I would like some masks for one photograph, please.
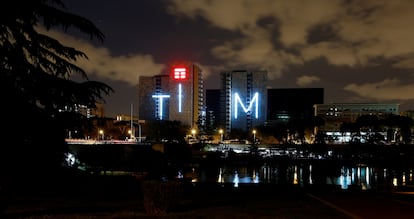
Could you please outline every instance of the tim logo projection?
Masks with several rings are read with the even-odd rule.
[[[163,117],[163,102],[165,98],[170,98],[170,95],[164,94],[158,94],[156,95],[152,95],[153,98],[155,98],[159,105],[158,111],[157,114],[160,119],[164,118]],[[187,79],[187,69],[184,67],[177,67],[173,68],[173,78],[176,80],[183,80]],[[183,96],[182,91],[182,84],[180,83],[178,83],[178,108],[178,112],[182,112],[182,100]]]
[[[258,102],[259,100],[259,96],[258,92],[255,92],[252,99],[249,104],[247,108],[242,101],[239,94],[236,91],[233,96],[234,100],[233,104],[234,108],[234,119],[238,119],[239,108],[239,104],[245,114],[246,112],[246,114],[250,112],[254,109],[255,113],[254,116],[257,120],[259,116],[258,108],[259,104]],[[184,67],[176,67],[174,68],[173,69],[173,79],[180,81],[181,80],[186,80],[187,78],[187,69]],[[159,118],[162,119],[163,117],[163,102],[165,98],[170,98],[170,95],[164,94],[159,94],[157,95],[153,95],[151,96],[157,100],[154,101],[158,101],[159,106],[158,111],[157,113]],[[177,92],[178,106],[178,112],[182,112],[182,98],[184,97],[182,91],[182,83],[178,83],[177,86],[178,94]]]

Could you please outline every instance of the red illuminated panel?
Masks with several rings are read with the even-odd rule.
[[[173,78],[178,80],[185,79],[186,79],[186,77],[187,71],[186,73],[186,68],[175,68],[174,67]]]

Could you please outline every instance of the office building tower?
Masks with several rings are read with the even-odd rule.
[[[179,121],[183,125],[198,129],[199,126],[205,125],[205,109],[204,90],[202,72],[198,65],[188,62],[183,62],[179,63],[173,64],[168,68],[169,73],[150,77],[146,76],[141,76],[139,80],[139,120],[162,120]]]
[[[139,119],[151,121],[156,120],[163,120],[168,119],[169,107],[169,75],[157,75],[155,76],[143,76],[139,77],[138,96],[139,99],[138,104],[139,105],[138,110]]]
[[[205,124],[205,98],[202,72],[199,66],[189,62],[185,62],[171,65],[171,70],[169,83],[170,87],[169,92],[170,96],[169,115],[169,119],[173,121],[181,121],[182,124],[198,129]]]
[[[221,113],[220,120],[226,132],[229,132],[233,129],[239,129],[245,131],[252,130],[255,126],[262,125],[266,122],[267,92],[266,87],[267,75],[267,71],[258,71],[236,70],[235,71],[225,72],[221,72],[221,91],[220,95],[221,109]]]

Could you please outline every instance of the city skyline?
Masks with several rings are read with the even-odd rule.
[[[203,71],[206,89],[219,89],[217,81],[221,72],[241,69],[254,71],[259,70],[269,71],[268,88],[325,88],[325,103],[338,102],[372,102],[399,103],[401,111],[414,109],[414,44],[410,21],[414,19],[414,15],[410,10],[414,4],[410,1],[296,1],[183,1],[179,0],[153,1],[149,0],[116,2],[112,1],[85,1],[74,0],[65,2],[68,11],[87,18],[97,25],[106,36],[103,44],[92,42],[75,32],[70,37],[59,32],[49,33],[68,45],[79,49],[85,52],[90,60],[80,60],[77,64],[87,72],[91,79],[104,82],[114,88],[116,93],[106,98],[107,102],[105,106],[107,116],[129,113],[131,104],[137,104],[138,77],[169,73],[168,65],[173,62],[186,61],[197,63]]]

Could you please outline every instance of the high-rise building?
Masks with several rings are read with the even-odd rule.
[[[197,128],[205,123],[205,109],[204,90],[202,72],[199,66],[189,62],[184,63],[179,63],[171,65],[170,82],[169,81],[170,89],[169,88],[170,95],[169,118],[171,120],[181,121],[183,125],[185,125]]]
[[[157,120],[164,120],[169,118],[168,111],[169,113],[169,75],[157,75],[155,76],[141,76],[139,79],[138,97],[139,99],[138,115],[140,120],[146,120],[150,121]]]
[[[199,126],[205,124],[205,109],[204,90],[202,72],[199,66],[189,62],[174,63],[170,66],[168,74],[161,75],[150,77],[140,77],[139,90],[139,120],[163,120],[180,121],[184,125],[198,129]]]
[[[267,71],[258,71],[236,70],[235,71],[225,72],[221,72],[221,91],[220,95],[221,111],[220,120],[223,124],[220,126],[224,127],[226,132],[229,132],[233,129],[238,129],[248,131],[259,125],[263,125],[267,119],[266,111],[267,103],[267,92],[266,87],[267,75]]]

